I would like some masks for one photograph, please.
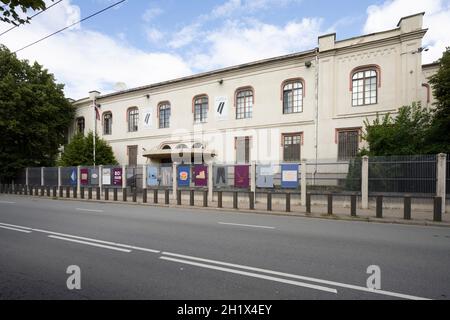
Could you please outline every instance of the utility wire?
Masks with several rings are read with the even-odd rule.
[[[53,36],[70,28],[80,23],[100,14],[126,1],[127,0],[121,0],[107,7],[88,16],[70,25],[59,30],[40,39],[21,48],[13,52],[14,54],[18,52],[28,48]]]
[[[63,1],[64,0],[60,0],[55,3],[54,3],[48,7],[47,6],[44,10],[40,11],[29,18],[30,20],[44,12],[56,5]],[[18,25],[16,25],[5,31],[1,33],[0,32],[0,36],[1,36],[5,34],[18,27],[20,26]]]

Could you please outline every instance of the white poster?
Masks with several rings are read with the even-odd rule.
[[[228,113],[229,109],[228,102],[228,98],[226,97],[216,97],[215,102],[215,114],[216,120],[221,121],[229,120],[228,119]]]
[[[296,182],[298,178],[298,171],[285,170],[282,174],[282,181],[287,182]]]
[[[143,120],[143,128],[146,129],[150,129],[152,128],[153,118],[153,110],[152,108],[148,108],[144,110],[143,115],[142,122]]]
[[[105,185],[111,185],[111,169],[109,168],[104,168],[102,171],[102,184]]]

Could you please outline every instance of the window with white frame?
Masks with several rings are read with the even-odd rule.
[[[237,91],[236,96],[236,119],[247,119],[252,118],[253,114],[253,110],[254,96],[253,90],[249,89],[245,89]]]
[[[361,106],[375,104],[377,103],[378,95],[378,75],[377,70],[373,69],[368,69],[355,72],[352,76],[352,106]]]
[[[285,84],[283,88],[283,114],[299,113],[303,112],[303,85],[301,81],[293,81]]]

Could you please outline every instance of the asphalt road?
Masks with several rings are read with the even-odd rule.
[[[305,218],[167,208],[54,200],[0,195],[0,299],[249,299],[254,300],[279,299],[450,299],[450,229],[446,228],[336,221]],[[372,265],[380,266],[381,274],[381,290],[374,291],[367,288],[367,268]],[[65,284],[69,276],[65,271],[72,265],[80,266],[81,274],[81,290],[69,290]]]

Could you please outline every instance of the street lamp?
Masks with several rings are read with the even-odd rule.
[[[88,93],[91,101],[92,101],[94,120],[94,124],[93,129],[94,127],[93,142],[93,158],[94,168],[96,165],[96,140],[97,122],[96,103],[96,101],[98,97],[100,94],[100,92],[96,91],[92,91]]]

